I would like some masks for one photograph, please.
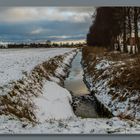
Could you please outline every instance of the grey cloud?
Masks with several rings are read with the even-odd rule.
[[[10,18],[12,19],[12,16],[7,12],[14,9],[14,7],[10,8],[2,8],[1,6],[0,11],[0,17],[3,16],[0,19],[0,40],[10,41],[13,42],[17,42],[45,40],[49,39],[53,41],[71,40],[84,39],[85,39],[90,25],[91,23],[91,19],[89,15],[86,15],[89,10],[91,12],[94,7],[85,7],[87,8],[81,7],[80,8],[74,7],[49,7],[50,13],[52,9],[53,10],[58,13],[56,15],[52,14],[51,17],[47,17],[47,13],[45,18],[39,18],[38,13],[41,14],[41,12],[44,16],[44,9],[47,8],[48,11],[48,7],[43,7],[44,8],[39,7],[35,7],[35,9],[32,9],[25,7],[25,10],[29,10],[29,11],[34,13],[35,17],[33,15],[32,19],[36,18],[36,14],[38,18],[35,20],[26,20],[26,13],[28,16],[28,12],[21,11],[21,14],[25,15],[25,19],[20,21],[20,22],[17,21],[13,22],[9,22],[9,20],[5,20],[5,22],[2,21],[2,18]],[[69,17],[69,12],[71,13],[75,13],[70,16]],[[53,20],[48,19],[53,17]],[[31,15],[33,14],[29,14],[29,19]],[[64,18],[63,20],[63,16],[65,16]],[[61,20],[58,18],[62,18]]]
[[[58,7],[57,10],[61,12],[67,12],[65,11],[70,12],[83,13],[94,13],[95,9],[94,7]]]
[[[60,21],[72,19],[71,22],[81,22],[83,21],[88,17],[94,12],[94,7],[9,7],[11,8],[4,7],[0,7],[0,21],[3,22],[15,22],[32,21],[42,20],[46,19],[56,21]]]

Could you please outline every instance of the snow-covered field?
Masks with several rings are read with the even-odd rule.
[[[26,121],[21,121],[18,119],[14,117],[9,115],[10,116],[1,115],[0,118],[0,133],[3,134],[7,134],[5,133],[12,134],[135,134],[133,133],[139,134],[140,132],[140,126],[139,122],[130,121],[126,120],[120,120],[119,118],[115,117],[110,119],[106,118],[87,118],[83,119],[75,116],[72,109],[71,104],[72,101],[70,93],[64,88],[63,88],[54,82],[49,81],[45,81],[43,85],[43,94],[40,94],[37,98],[33,98],[33,100],[36,106],[35,112],[37,117],[39,121],[39,123],[35,124],[30,123]]]
[[[0,55],[1,60],[0,65],[2,67],[0,77],[1,75],[1,86],[9,83],[18,80],[24,76],[24,71],[30,74],[20,82],[16,82],[16,86],[14,90],[6,95],[0,95],[0,103],[1,105],[0,110],[3,114],[0,117],[0,133],[3,134],[41,134],[105,134],[116,133],[123,134],[140,133],[140,126],[139,122],[130,121],[126,120],[121,120],[116,117],[110,119],[106,118],[82,118],[76,117],[74,113],[71,105],[72,101],[72,97],[69,91],[61,86],[60,82],[65,79],[61,77],[66,77],[68,69],[73,58],[76,53],[76,50],[70,49],[25,49],[21,50],[1,50]],[[46,68],[45,64],[52,64],[56,65],[54,72],[48,71],[54,67],[52,66]],[[56,56],[61,55],[61,57],[57,57],[49,60],[49,58]],[[37,64],[38,66],[35,71],[32,71]],[[22,118],[18,117],[22,115]],[[50,75],[45,76],[49,73]],[[49,79],[46,77],[49,76]],[[22,112],[25,111],[25,114]],[[26,112],[28,116],[26,116]]]
[[[20,79],[26,72],[29,73],[35,66],[48,60],[48,59],[53,57],[57,55],[61,55],[67,52],[69,52],[74,49],[66,48],[49,48],[45,49],[1,49],[0,52],[0,86],[6,85],[7,84],[13,81]]]
[[[3,55],[8,57],[12,65],[10,66],[6,58],[8,64],[3,63],[3,72],[3,76],[7,76],[9,79],[6,79],[6,85],[10,80],[16,84],[5,94],[1,94],[0,98],[0,102],[1,106],[0,109],[2,115],[0,121],[1,126],[3,127],[6,118],[8,117],[3,114],[8,114],[13,120],[11,125],[13,127],[15,124],[17,128],[18,127],[15,123],[15,119],[19,118],[23,120],[17,122],[37,125],[37,123],[45,123],[45,121],[52,119],[68,119],[75,116],[73,112],[71,104],[72,102],[72,98],[69,92],[65,89],[59,85],[64,80],[63,78],[67,76],[67,72],[71,62],[73,58],[76,53],[76,49],[40,49],[36,50],[31,49],[27,50],[11,50],[7,52],[4,50],[2,54]],[[25,77],[22,72],[23,70],[28,73]],[[10,133],[4,127],[4,133]],[[8,118],[7,125],[9,125],[11,121]],[[9,72],[4,71],[8,66]],[[13,77],[8,77],[13,73]],[[15,128],[14,130],[15,133],[18,132]],[[24,56],[25,51],[28,53]],[[20,82],[16,80],[22,79]],[[2,78],[0,82],[4,82]],[[22,112],[25,111],[25,114]],[[2,130],[0,133],[3,133]],[[1,88],[4,89],[5,87]],[[6,86],[9,87],[9,85]],[[0,91],[3,92],[3,90]]]

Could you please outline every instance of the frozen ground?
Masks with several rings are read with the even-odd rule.
[[[52,49],[49,48],[45,49],[1,49],[0,52],[0,84],[1,88],[2,86],[7,84],[13,81],[20,79],[26,72],[28,73],[37,65],[43,62],[43,61],[47,61],[48,59],[53,57],[57,55],[61,55],[72,50],[73,49],[67,48],[50,48]]]
[[[72,100],[71,93],[70,95],[69,91],[57,84],[56,81],[59,83],[60,80],[59,77],[55,77],[59,75],[61,76],[65,75],[66,70],[65,69],[66,64],[69,65],[71,60],[75,53],[74,52],[67,54],[64,58],[63,63],[59,64],[57,70],[56,68],[54,77],[51,74],[51,81],[44,79],[42,85],[41,92],[34,96],[30,96],[29,100],[34,103],[33,113],[37,119],[37,123],[32,123],[25,120],[20,121],[18,118],[11,114],[6,116],[4,115],[0,115],[0,133],[4,134],[8,133],[9,134],[27,134],[25,133],[32,134],[70,134],[97,134],[120,133],[125,134],[136,133],[140,133],[140,126],[139,122],[129,121],[125,120],[121,120],[117,117],[109,119],[105,118],[104,119],[100,118],[92,119],[86,118],[88,119],[83,119],[75,116],[71,106]],[[3,49],[0,56],[3,61],[1,61],[0,66],[2,66],[3,71],[3,75],[11,77],[5,80],[1,78],[1,83],[7,84],[11,80],[16,80],[23,76],[22,72],[25,71],[30,72],[36,65],[41,63],[47,60],[51,57],[61,54],[64,54],[65,52],[69,52],[73,49],[36,49],[34,50],[31,49],[27,50],[8,50],[8,52]],[[9,100],[13,100],[16,95],[14,96],[6,96]],[[7,70],[8,71],[4,71],[4,69]],[[17,98],[22,100],[22,98]],[[2,77],[2,73],[0,76]]]
[[[68,91],[57,84],[53,82],[47,81],[44,82],[43,91],[43,95],[42,93],[39,97],[32,99],[35,103],[36,107],[35,111],[37,116],[39,120],[39,123],[35,124],[28,123],[27,121],[20,121],[16,118],[11,116],[0,115],[0,133],[4,134],[8,133],[9,134],[129,134],[140,133],[140,126],[139,122],[130,121],[124,120],[120,120],[119,118],[115,117],[110,119],[106,118],[87,118],[83,119],[75,116],[71,107],[71,102],[72,102],[70,93]]]

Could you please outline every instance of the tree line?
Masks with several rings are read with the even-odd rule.
[[[140,7],[97,7],[96,10],[95,14],[92,16],[93,22],[89,30],[89,32],[87,35],[87,44],[90,46],[102,46],[106,47],[110,49],[114,49],[115,46],[119,51],[122,47],[124,52],[128,52],[128,46],[130,46],[130,48],[129,52],[132,53],[132,49],[134,46],[135,52],[140,50],[140,40],[139,36],[140,12]]]
[[[70,43],[57,43],[49,41],[46,41],[46,43],[21,43],[15,44],[17,43],[2,45],[0,45],[0,48],[4,48],[2,49],[7,48],[53,48],[57,47],[55,48],[60,47],[60,48],[63,47],[61,48],[65,47],[69,47],[67,48],[71,47],[69,48],[74,47],[82,47],[86,45],[86,43],[79,43],[81,42],[77,43],[72,43],[74,42]]]

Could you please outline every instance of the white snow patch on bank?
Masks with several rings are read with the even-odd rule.
[[[101,70],[102,68],[102,70],[107,68],[110,67],[111,63],[112,64],[114,63],[112,61],[102,60],[96,65],[95,69],[96,67],[97,70]]]
[[[75,51],[71,52],[69,55],[65,56],[65,57],[62,64],[61,63],[61,67],[60,65],[55,71],[55,73],[58,77],[60,75],[65,76],[66,74],[65,70],[64,72],[65,66],[65,65],[69,65],[70,67],[70,62],[71,62],[74,56],[74,54],[75,56],[77,52]],[[77,49],[77,51],[78,51],[78,50]]]
[[[75,116],[72,109],[71,105],[72,101],[72,98],[70,94],[66,89],[61,87],[57,84],[53,82],[47,81],[46,80],[43,87],[42,94],[38,97],[33,99],[34,103],[35,103],[36,107],[35,113],[37,118],[38,118],[39,122],[42,122],[49,119],[67,119],[71,117],[75,117]]]

